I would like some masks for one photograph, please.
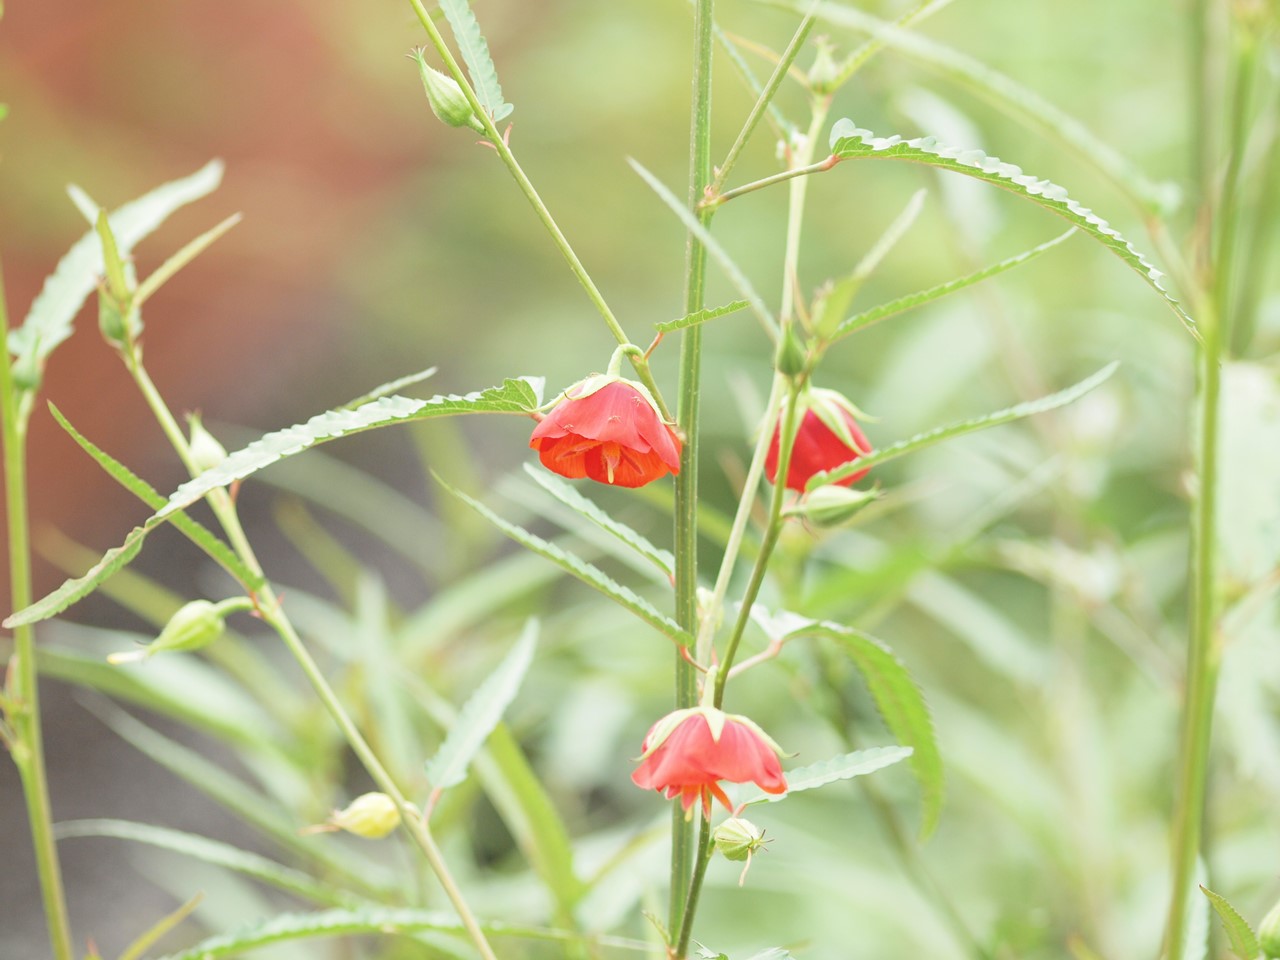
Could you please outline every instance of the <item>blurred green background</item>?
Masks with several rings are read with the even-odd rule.
[[[1060,957],[1077,938],[1105,957],[1153,954],[1167,894],[1167,826],[1182,654],[1192,342],[1165,304],[1108,252],[1080,235],[1023,269],[865,332],[834,349],[817,376],[877,418],[866,430],[877,445],[1061,388],[1116,358],[1123,367],[1105,387],[1066,410],[946,446],[879,472],[892,494],[877,517],[836,536],[791,530],[784,551],[802,568],[765,598],[875,630],[900,651],[933,706],[949,774],[949,808],[922,858],[976,938],[1012,957]],[[468,392],[518,374],[546,375],[550,393],[605,365],[614,343],[493,153],[430,115],[408,50],[425,39],[407,4],[47,0],[7,7],[0,29],[0,254],[14,323],[85,224],[63,191],[73,181],[110,207],[221,156],[228,165],[222,189],[179,214],[136,251],[141,273],[234,210],[246,218],[148,305],[147,366],[174,410],[199,410],[230,439],[295,423],[402,374],[439,364],[428,392]],[[682,194],[687,160],[690,10],[684,0],[474,0],[511,103],[514,149],[626,329],[643,344],[652,323],[681,315],[684,231],[624,162],[633,156]],[[957,0],[921,28],[1061,106],[1153,180],[1184,184],[1196,132],[1188,129],[1187,8],[1181,2]],[[835,786],[759,817],[776,841],[739,895],[727,865],[716,863],[705,908],[707,941],[734,956],[785,941],[807,958],[967,955],[936,901],[911,884],[863,795]],[[644,727],[668,707],[666,642],[626,624],[578,587],[562,586],[548,615],[556,638],[526,687],[513,722],[583,842],[657,818],[660,805],[625,782]],[[1016,197],[910,165],[849,163],[812,181],[799,281],[805,292],[851,268],[918,188],[929,190],[923,214],[859,298],[863,307],[941,282],[1054,237],[1063,224]],[[1273,599],[1264,599],[1235,636],[1224,681],[1219,779],[1212,802],[1214,884],[1256,919],[1279,893],[1280,657]],[[1149,252],[1141,211],[1053,138],[1030,131],[972,90],[889,49],[838,95],[832,111],[880,134],[929,135],[999,156],[1058,184]],[[237,823],[122,745],[62,685],[51,684],[49,738],[57,818],[120,816],[258,843]],[[1228,376],[1227,517],[1234,574],[1244,588],[1275,570],[1280,505],[1275,364],[1280,312],[1272,243],[1257,340]],[[166,491],[182,477],[86,307],[79,332],[52,357],[44,392],[84,434]],[[476,491],[517,489],[504,477],[526,459],[527,423],[502,421],[368,434],[324,451],[435,509],[423,462]],[[707,509],[729,509],[770,373],[769,347],[747,312],[707,327],[704,492]],[[32,423],[33,522],[48,551],[52,530],[98,550],[117,544],[144,512],[91,465],[41,409]],[[195,875],[158,867],[117,841],[64,843],[77,936],[117,949]],[[327,521],[409,612],[501,550],[445,503],[441,540],[422,542],[423,576],[353,523]],[[744,684],[739,703],[807,763],[842,749],[838,736],[798,709],[830,664],[801,652]],[[16,775],[0,766],[0,946],[14,959],[44,955]],[[786,192],[780,187],[728,204],[714,232],[772,305],[779,303]],[[342,602],[276,530],[282,493],[250,480],[240,501],[280,583]],[[451,639],[446,691],[456,703],[513,634],[509,618]],[[740,0],[719,2],[724,29],[779,50],[794,31],[795,14]],[[156,539],[136,569],[188,597],[208,580],[179,543]],[[722,157],[752,101],[721,55],[717,61],[715,156]],[[510,843],[478,812],[469,824],[480,839],[451,852],[481,869],[511,863]],[[664,545],[666,488],[650,500],[607,498]],[[737,170],[735,184],[776,171],[775,142],[762,127]],[[69,613],[72,620],[140,630],[139,622],[98,597]],[[1257,122],[1275,128],[1275,49],[1268,50]],[[914,786],[898,768],[881,787],[911,818]],[[851,707],[868,742],[885,742],[864,696]],[[489,916],[526,901],[498,885],[480,903]],[[674,384],[675,338],[653,360],[661,385]],[[48,558],[37,562],[37,594],[66,575]],[[618,923],[642,936],[631,894],[622,894]],[[803,124],[803,97],[792,85],[778,105]],[[662,850],[636,874],[662,890]],[[737,295],[714,268],[709,304]],[[910,5],[865,2],[863,8],[888,18]],[[844,52],[861,38],[821,27]],[[1194,221],[1185,207],[1170,219],[1180,237]],[[1250,160],[1252,175],[1276,161],[1265,151]],[[344,480],[318,480],[339,501]],[[373,945],[332,956],[376,956]]]

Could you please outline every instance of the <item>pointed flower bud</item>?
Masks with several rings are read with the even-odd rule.
[[[810,492],[785,512],[785,516],[802,518],[820,528],[835,528],[849,522],[864,509],[881,497],[878,490],[854,490],[834,484],[820,487]]]
[[[227,456],[227,452],[221,443],[204,427],[198,414],[189,414],[190,444],[190,453],[194,464],[199,471],[203,472],[218,466]]]
[[[108,660],[112,665],[147,659],[157,653],[195,650],[208,645],[221,636],[224,630],[224,605],[201,599],[189,602],[175,612],[156,639],[141,650],[108,655]],[[232,604],[242,606],[249,601],[238,597]]]
[[[669,799],[679,797],[687,816],[692,816],[693,803],[701,801],[704,814],[709,818],[713,796],[732,812],[734,808],[718,782],[754,783],[769,794],[782,794],[788,790],[779,760],[780,747],[747,717],[727,714],[709,705],[674,711],[655,723],[644,740],[640,766],[632,774],[632,781],[641,788],[659,790]]]
[[[380,839],[393,832],[401,822],[400,810],[393,799],[384,793],[373,792],[360,795],[344,809],[333,813],[329,822],[335,827],[366,839]]]
[[[651,394],[642,384],[611,374],[596,374],[572,386],[532,432],[530,447],[538,451],[542,464],[554,472],[569,478],[588,477],[598,482],[630,488],[639,487],[669,474],[679,473],[681,442],[673,426],[664,420]]]
[[[834,469],[872,452],[872,446],[854,419],[859,412],[852,403],[836,391],[818,388],[810,388],[800,394],[798,401],[802,415],[793,447],[785,481],[786,488],[803,493],[809,480],[816,474]],[[765,468],[769,481],[776,484],[782,423],[780,419],[766,457]],[[840,481],[840,486],[850,486],[867,473],[864,469]]]
[[[800,337],[795,324],[788,324],[779,342],[775,360],[775,368],[786,377],[796,380],[804,375],[808,369],[808,361],[807,350]]]
[[[423,50],[418,47],[411,55],[418,63],[421,77],[431,110],[441,120],[451,127],[467,126],[479,133],[486,133],[485,129],[459,85],[453,78],[433,68],[427,64]]]
[[[816,54],[814,61],[808,72],[808,81],[813,92],[817,94],[829,94],[835,92],[840,73],[840,69],[834,58],[835,48],[826,36],[815,37]]]

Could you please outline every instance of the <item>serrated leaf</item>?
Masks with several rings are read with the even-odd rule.
[[[937,824],[944,798],[944,771],[931,716],[923,695],[905,666],[885,643],[869,635],[828,621],[812,621],[789,632],[788,637],[815,636],[835,641],[846,651],[859,671],[887,727],[903,746],[912,748],[910,763],[922,793],[921,838],[929,837]]]
[[[580,580],[595,588],[683,646],[690,646],[694,639],[672,620],[661,613],[647,601],[610,577],[593,565],[529,531],[502,518],[481,503],[452,487],[437,476],[437,480],[450,492],[466,503],[501,530],[505,534],[528,549],[551,561]]]
[[[199,500],[212,490],[245,478],[280,459],[294,455],[317,444],[394,423],[471,413],[529,414],[539,406],[541,381],[529,378],[508,379],[501,386],[463,395],[440,395],[424,400],[396,396],[382,397],[353,409],[340,408],[320,414],[301,424],[268,434],[238,451],[232,453],[218,466],[181,485],[163,508],[148,523],[148,527]]]
[[[56,825],[55,832],[59,840],[81,837],[107,837],[144,843],[251,877],[266,884],[324,905],[351,905],[355,902],[352,897],[323,884],[307,874],[222,842],[185,832],[143,823],[111,819],[89,819],[63,822]]]
[[[433,366],[424,370],[398,378],[380,385],[343,405],[343,409],[354,409],[385,396],[395,393],[400,390],[426,380],[433,376],[438,371],[438,367]]]
[[[22,326],[9,333],[8,348],[14,356],[36,368],[71,334],[73,321],[87,297],[93,292],[104,269],[101,245],[96,231],[91,228],[65,254],[33,303]],[[222,161],[214,160],[190,176],[170,182],[121,207],[109,216],[109,221],[121,258],[127,258],[135,245],[152,232],[177,209],[209,194],[220,184],[223,168]]]
[[[1257,960],[1261,955],[1261,949],[1256,934],[1249,924],[1225,898],[1201,884],[1199,888],[1220,918],[1226,931],[1231,950],[1242,960]]]
[[[426,762],[426,774],[435,792],[463,783],[471,762],[502,718],[503,714],[514,698],[532,661],[537,639],[537,622],[531,620],[507,656],[476,690],[463,707],[436,755]]]
[[[924,164],[962,174],[1010,191],[1035,203],[1065,219],[1093,237],[1116,255],[1148,283],[1165,301],[1193,335],[1200,339],[1193,320],[1167,291],[1162,282],[1163,274],[1143,257],[1130,242],[1104,220],[1068,196],[1065,188],[1023,173],[1020,167],[986,155],[980,150],[964,150],[948,146],[931,137],[904,140],[899,136],[881,138],[857,126],[847,118],[835,122],[830,137],[832,154],[841,160],[872,158],[896,159]]]
[[[7,629],[36,623],[54,616],[90,594],[104,581],[126,566],[141,550],[147,531],[145,527],[139,526],[130,531],[122,545],[107,551],[102,558],[80,577],[67,579],[63,584],[41,599],[6,618],[2,625]]]
[[[1112,362],[1089,377],[1059,392],[980,417],[947,425],[918,435],[867,455],[833,470],[816,474],[809,480],[806,489],[811,490],[832,483],[838,482],[855,473],[921,450],[947,440],[1061,407],[1078,399],[1108,379],[1119,366],[1119,362]]]
[[[771,795],[753,786],[735,797],[739,802],[749,804],[780,801],[793,794],[871,773],[897,763],[910,757],[913,752],[912,747],[898,746],[864,749],[836,756],[820,762],[796,768],[786,771],[787,793],[779,795]]]
[[[736,312],[750,305],[747,300],[736,300],[714,308],[705,308],[675,320],[655,323],[656,330],[661,333],[665,333],[703,323],[710,320]]]
[[[630,547],[669,576],[674,575],[675,559],[671,553],[652,544],[646,537],[609,515],[593,502],[582,495],[576,488],[546,471],[525,463],[524,468],[531,478],[555,498]]]
[[[776,334],[776,322],[763,301],[743,272],[709,231],[693,214],[663,183],[635,160],[629,159],[630,165],[654,192],[676,215],[688,230],[706,249],[759,318],[771,336]]]
[[[879,305],[845,319],[838,325],[832,339],[837,339],[869,326],[888,317],[928,303],[1028,262],[1060,244],[1073,235],[1077,230],[1073,227],[1057,237],[1035,247],[964,276],[947,282]]]
[[[449,24],[466,64],[478,99],[489,113],[495,124],[506,118],[514,109],[512,105],[505,102],[489,50],[479,24],[466,0],[440,0],[440,6]]]

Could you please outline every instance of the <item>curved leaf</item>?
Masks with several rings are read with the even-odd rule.
[[[943,441],[1009,422],[1069,404],[1090,391],[1110,377],[1119,366],[1119,362],[1112,362],[1084,380],[1059,392],[980,417],[943,426],[881,449],[835,469],[814,475],[807,484],[807,490],[838,482],[855,473],[931,446]]]
[[[656,329],[660,334],[696,325],[740,310],[750,305],[747,300],[735,300],[729,303],[716,307],[699,310],[678,319],[655,324]]]
[[[58,823],[54,830],[59,840],[81,837],[108,837],[144,843],[243,874],[275,887],[324,905],[349,905],[355,902],[349,895],[328,887],[306,874],[258,855],[206,837],[143,823],[111,819],[90,819]]]
[[[1225,898],[1201,884],[1199,888],[1220,918],[1226,931],[1231,950],[1242,960],[1255,960],[1261,956],[1261,949],[1256,934],[1248,923]]]
[[[492,59],[484,36],[467,0],[439,0],[440,6],[449,24],[467,66],[478,99],[490,114],[495,124],[506,118],[514,109],[511,104],[505,103]]]
[[[735,797],[739,802],[747,804],[781,801],[792,794],[867,774],[899,762],[912,756],[913,748],[901,746],[890,746],[865,749],[836,756],[820,762],[796,768],[786,771],[787,793],[779,795],[771,795],[753,786]]]
[[[476,690],[461,710],[439,750],[426,764],[426,774],[435,792],[463,783],[472,760],[501,720],[506,709],[513,700],[532,661],[537,639],[537,622],[531,620],[507,656]]]
[[[146,527],[140,526],[132,529],[121,546],[109,550],[82,576],[69,579],[53,591],[34,603],[12,614],[4,620],[2,625],[7,629],[39,622],[54,616],[90,594],[104,581],[126,566],[140,551],[147,532]]]
[[[835,641],[846,651],[859,671],[887,727],[903,745],[912,748],[910,762],[922,792],[921,837],[928,837],[936,826],[944,798],[944,771],[931,716],[923,696],[906,668],[887,645],[875,638],[842,625],[825,621],[810,621],[790,632],[787,637],[816,636]]]
[[[966,175],[1000,187],[1030,200],[1062,217],[1092,236],[1119,257],[1157,291],[1193,335],[1199,337],[1193,320],[1167,291],[1162,283],[1163,273],[1151,264],[1117,231],[1104,220],[1068,196],[1064,188],[1026,174],[1017,166],[986,155],[980,150],[963,150],[942,144],[932,137],[904,140],[898,136],[881,138],[857,126],[847,118],[835,122],[830,137],[832,155],[841,160],[877,157],[920,163]]]
[[[8,348],[21,365],[24,361],[37,369],[57,345],[70,336],[74,319],[87,297],[93,292],[104,269],[102,247],[95,229],[90,229],[65,254],[33,302],[23,325],[8,334]],[[167,183],[116,210],[108,219],[121,256],[127,258],[135,245],[152,232],[177,209],[211,193],[221,182],[223,163],[214,159],[190,176]]]

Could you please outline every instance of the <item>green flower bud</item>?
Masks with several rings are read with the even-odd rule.
[[[12,373],[13,384],[19,390],[33,393],[39,390],[42,380],[42,371],[40,362],[34,350],[26,350],[14,358]]]
[[[853,489],[835,485],[827,485],[818,488],[805,495],[797,504],[786,511],[786,516],[802,518],[821,528],[834,528],[850,522],[856,515],[880,497],[878,489],[864,490]]]
[[[723,821],[713,832],[714,847],[728,860],[738,862],[746,861],[764,845],[764,831],[746,819],[735,817]]]
[[[220,638],[224,630],[224,606],[203,599],[189,602],[182,607],[172,616],[155,641],[140,650],[108,655],[108,662],[117,664],[143,660],[162,652],[197,650]],[[232,601],[239,604],[247,601]]]
[[[817,49],[815,59],[808,73],[808,81],[813,92],[817,94],[830,94],[835,92],[840,74],[840,69],[834,58],[834,45],[823,35],[814,39]]]
[[[193,463],[199,471],[203,472],[219,465],[227,456],[227,452],[220,442],[204,427],[198,414],[192,414],[188,416],[190,431],[190,452]]]
[[[432,111],[441,120],[451,127],[467,126],[479,133],[486,133],[485,128],[475,113],[458,83],[452,78],[428,65],[421,47],[411,54],[418,64],[423,85]]]
[[[331,825],[366,839],[380,839],[393,832],[401,823],[401,813],[394,800],[384,793],[372,792],[357,797],[343,810],[334,812],[329,821]]]
[[[1268,960],[1277,960],[1280,956],[1280,902],[1277,902],[1262,920],[1257,932],[1258,940],[1264,956]]]
[[[808,371],[809,363],[808,352],[797,331],[795,324],[790,324],[786,329],[779,343],[775,360],[776,369],[782,374],[794,380],[804,376]]]
[[[99,291],[99,321],[100,331],[109,344],[115,347],[119,347],[126,343],[128,324],[119,304],[105,289]]]

